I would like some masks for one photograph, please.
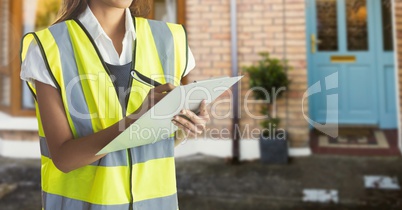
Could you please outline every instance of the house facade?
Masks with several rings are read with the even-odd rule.
[[[279,127],[287,130],[291,155],[307,155],[315,151],[322,153],[335,153],[375,155],[382,153],[375,148],[388,148],[398,153],[401,143],[398,133],[400,122],[400,78],[401,42],[401,1],[369,0],[244,0],[233,1],[225,0],[211,1],[191,0],[187,2],[187,26],[189,34],[189,43],[193,50],[197,61],[197,70],[190,74],[191,80],[231,74],[232,60],[231,22],[236,21],[237,31],[237,61],[239,68],[258,62],[260,58],[258,52],[268,52],[271,56],[288,61],[289,69],[287,73],[291,81],[285,99],[278,100],[275,105],[277,114],[282,120]],[[254,103],[241,103],[240,131],[241,131],[240,156],[246,158],[255,158],[258,153],[258,143],[250,131],[259,128],[258,114],[262,104]],[[249,100],[249,80],[246,76],[241,83],[239,98],[243,102]],[[211,127],[224,128],[231,124],[232,119],[225,118],[221,120],[213,120]],[[236,20],[229,18],[233,2],[237,2]],[[314,134],[314,130],[336,137],[327,139],[320,134]],[[350,130],[361,130],[361,136],[349,135]],[[229,108],[222,105],[218,113]],[[199,142],[198,146],[204,148],[205,143]],[[227,155],[232,151],[225,149]]]
[[[401,109],[402,61],[402,0],[165,0],[153,1],[152,18],[181,23],[185,24],[188,34],[189,44],[196,60],[196,69],[185,78],[186,82],[222,76],[243,75],[242,67],[254,64],[260,60],[259,52],[268,52],[272,57],[287,61],[287,74],[291,82],[283,97],[274,103],[275,115],[282,119],[277,129],[286,129],[290,156],[309,155],[314,152],[325,153],[378,155],[387,150],[396,155],[402,149],[400,136],[401,122]],[[2,114],[0,114],[0,155],[31,158],[39,155],[35,118],[26,91],[19,80],[18,41],[23,33],[33,29],[33,23],[26,23],[38,12],[28,6],[25,0],[0,0],[1,15],[0,20],[0,39],[2,66],[0,70],[0,101]],[[226,157],[234,155],[241,159],[254,159],[259,157],[258,134],[262,117],[259,113],[262,106],[261,101],[253,101],[247,74],[235,90],[227,92],[217,101],[210,105],[212,119],[205,134],[194,140],[188,140],[175,151],[178,156],[201,153]],[[361,130],[362,136],[350,135],[355,130]]]

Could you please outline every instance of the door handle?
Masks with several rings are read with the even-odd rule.
[[[316,53],[317,48],[317,44],[321,44],[321,40],[318,40],[315,35],[316,34],[311,34],[311,52],[312,54]]]

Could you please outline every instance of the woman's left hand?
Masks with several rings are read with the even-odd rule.
[[[193,112],[190,110],[182,110],[179,114],[174,117],[173,117],[172,121],[174,125],[178,126],[179,129],[177,135],[177,140],[181,141],[187,138],[193,138],[201,134],[205,131],[206,127],[206,124],[210,121],[210,117],[208,111],[207,113],[206,107],[207,105],[205,100],[203,100],[199,108],[199,113],[198,115]]]

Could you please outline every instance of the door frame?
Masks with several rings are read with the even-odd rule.
[[[399,89],[400,91],[399,76],[399,65],[400,65],[398,57],[398,46],[396,17],[396,9],[395,0],[391,0],[392,7],[393,25],[393,35],[394,43],[393,41],[395,52],[394,51],[395,72],[394,76],[395,80],[395,86],[396,90],[395,93],[396,101],[397,119],[398,139],[400,152],[402,153],[402,142],[401,113],[401,105],[400,107],[401,102],[400,98],[400,94]]]
[[[306,8],[305,13],[306,11],[306,35],[307,57],[308,87],[314,84],[312,72],[313,64],[313,56],[311,52],[311,47],[310,39],[311,31],[313,31],[313,21],[316,21],[315,16],[314,18],[315,13],[311,12],[315,4],[314,5],[315,0],[305,0]],[[401,116],[399,104],[400,99],[399,98],[398,69],[397,50],[396,28],[395,7],[394,0],[391,0],[392,4],[393,25],[394,33],[393,37],[394,41],[394,63],[395,87],[395,91],[397,119],[397,125],[398,133],[400,137],[399,140],[399,145],[402,152],[402,134],[400,131],[400,127],[401,127],[400,123]],[[378,126],[380,126],[380,119],[382,114],[380,108],[384,106],[384,101],[378,100],[378,104],[376,105],[378,114]],[[315,119],[313,109],[313,103],[309,103],[309,114],[310,118]],[[378,47],[381,40],[374,43],[374,48],[375,52],[373,53],[378,53]],[[377,77],[376,81],[373,81],[376,83],[376,87],[378,87],[380,83],[378,76],[379,75],[378,70],[375,74]],[[375,63],[375,69],[379,66],[378,62]],[[382,94],[379,94],[381,90],[378,90],[376,94],[379,96]],[[377,36],[376,32],[373,36]],[[312,127],[310,124],[310,130]]]
[[[401,118],[402,116],[400,103],[401,105],[400,92],[399,76],[398,72],[399,68],[398,52],[397,54],[398,44],[396,22],[395,0],[391,0],[392,7],[393,27],[394,50],[394,66],[395,90],[397,122],[398,138],[398,145],[402,154],[402,125]],[[313,0],[305,0],[306,10],[305,8],[306,22],[306,35],[307,57],[307,64],[308,72],[307,70],[308,78],[308,87],[312,86],[312,80],[310,71],[308,70],[312,68],[312,61],[310,39],[311,21],[314,21],[309,13],[310,8],[312,5]],[[309,115],[311,116],[312,111],[311,107],[311,103],[308,103],[309,111]],[[310,125],[310,129],[313,129],[312,125]]]
[[[398,65],[396,57],[397,53],[397,49],[394,44],[393,52],[384,52],[382,27],[381,17],[381,13],[377,11],[381,9],[381,1],[375,1],[377,4],[375,8],[377,10],[374,15],[375,23],[375,36],[376,40],[375,47],[376,48],[375,55],[379,58],[376,62],[376,66],[377,70],[376,72],[378,88],[377,94],[379,97],[378,109],[379,117],[379,127],[385,129],[389,128],[393,129],[396,125],[398,128],[397,117],[388,112],[386,107],[387,103],[387,99],[385,94],[380,94],[386,92],[386,82],[390,80],[385,80],[385,68],[391,61],[394,66],[392,77],[395,78],[394,74],[397,74]],[[397,83],[395,80],[394,91],[395,93],[394,98],[397,99],[398,89]],[[393,32],[396,28],[395,19],[395,14],[391,11],[392,18],[393,22]],[[397,108],[398,106],[397,101],[395,100],[395,110],[396,114],[399,113]],[[392,36],[393,44],[397,43],[396,37]],[[391,5],[393,11],[394,10],[393,3]],[[392,3],[394,0],[390,0]],[[394,120],[393,122],[389,120]]]

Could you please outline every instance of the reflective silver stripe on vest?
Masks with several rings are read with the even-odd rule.
[[[72,121],[79,137],[86,136],[93,133],[92,124],[89,111],[83,91],[78,70],[76,63],[73,49],[70,37],[66,23],[63,22],[49,27],[49,29],[54,38],[59,49],[61,59],[62,70],[65,86],[65,90],[67,91],[71,90],[71,92],[66,92],[66,98]],[[73,84],[69,83],[73,82]]]
[[[129,203],[120,205],[101,205],[93,204],[86,202],[61,196],[59,195],[52,194],[42,191],[43,206],[44,210],[128,210],[130,209],[130,205]]]
[[[176,210],[178,209],[178,205],[177,194],[174,194],[174,195],[158,198],[146,200],[138,202],[135,202],[133,205],[133,210]]]
[[[155,44],[157,49],[160,61],[165,74],[166,82],[169,83],[174,84],[175,69],[174,68],[174,57],[175,57],[173,36],[171,31],[166,23],[160,21],[148,20],[152,33],[154,37]]]
[[[46,140],[46,138],[44,137],[40,137],[40,147],[41,155],[42,155],[46,157],[50,158],[50,155]]]
[[[120,150],[122,151],[118,151],[110,153],[98,160],[91,164],[89,165],[98,166],[107,166],[105,167],[111,166],[109,167],[118,166],[126,166],[128,165],[127,158],[127,151],[125,150]]]
[[[49,29],[54,38],[59,49],[61,60],[62,69],[65,86],[65,91],[71,90],[71,93],[66,93],[67,97],[66,98],[70,112],[70,115],[78,135],[81,137],[89,135],[93,133],[93,128],[89,113],[89,109],[87,105],[80,80],[80,78],[70,37],[66,23],[64,22],[53,25]],[[117,151],[109,154],[97,161],[91,164],[95,166],[127,166],[127,156],[125,151]],[[71,85],[70,82],[74,82],[74,85]],[[71,87],[68,87],[70,83]],[[51,158],[47,155],[46,157]]]
[[[153,144],[144,145],[139,147],[131,148],[132,162],[134,164],[146,162],[146,161],[156,159],[162,158],[173,157],[174,155],[174,138],[169,138],[157,142]]]

